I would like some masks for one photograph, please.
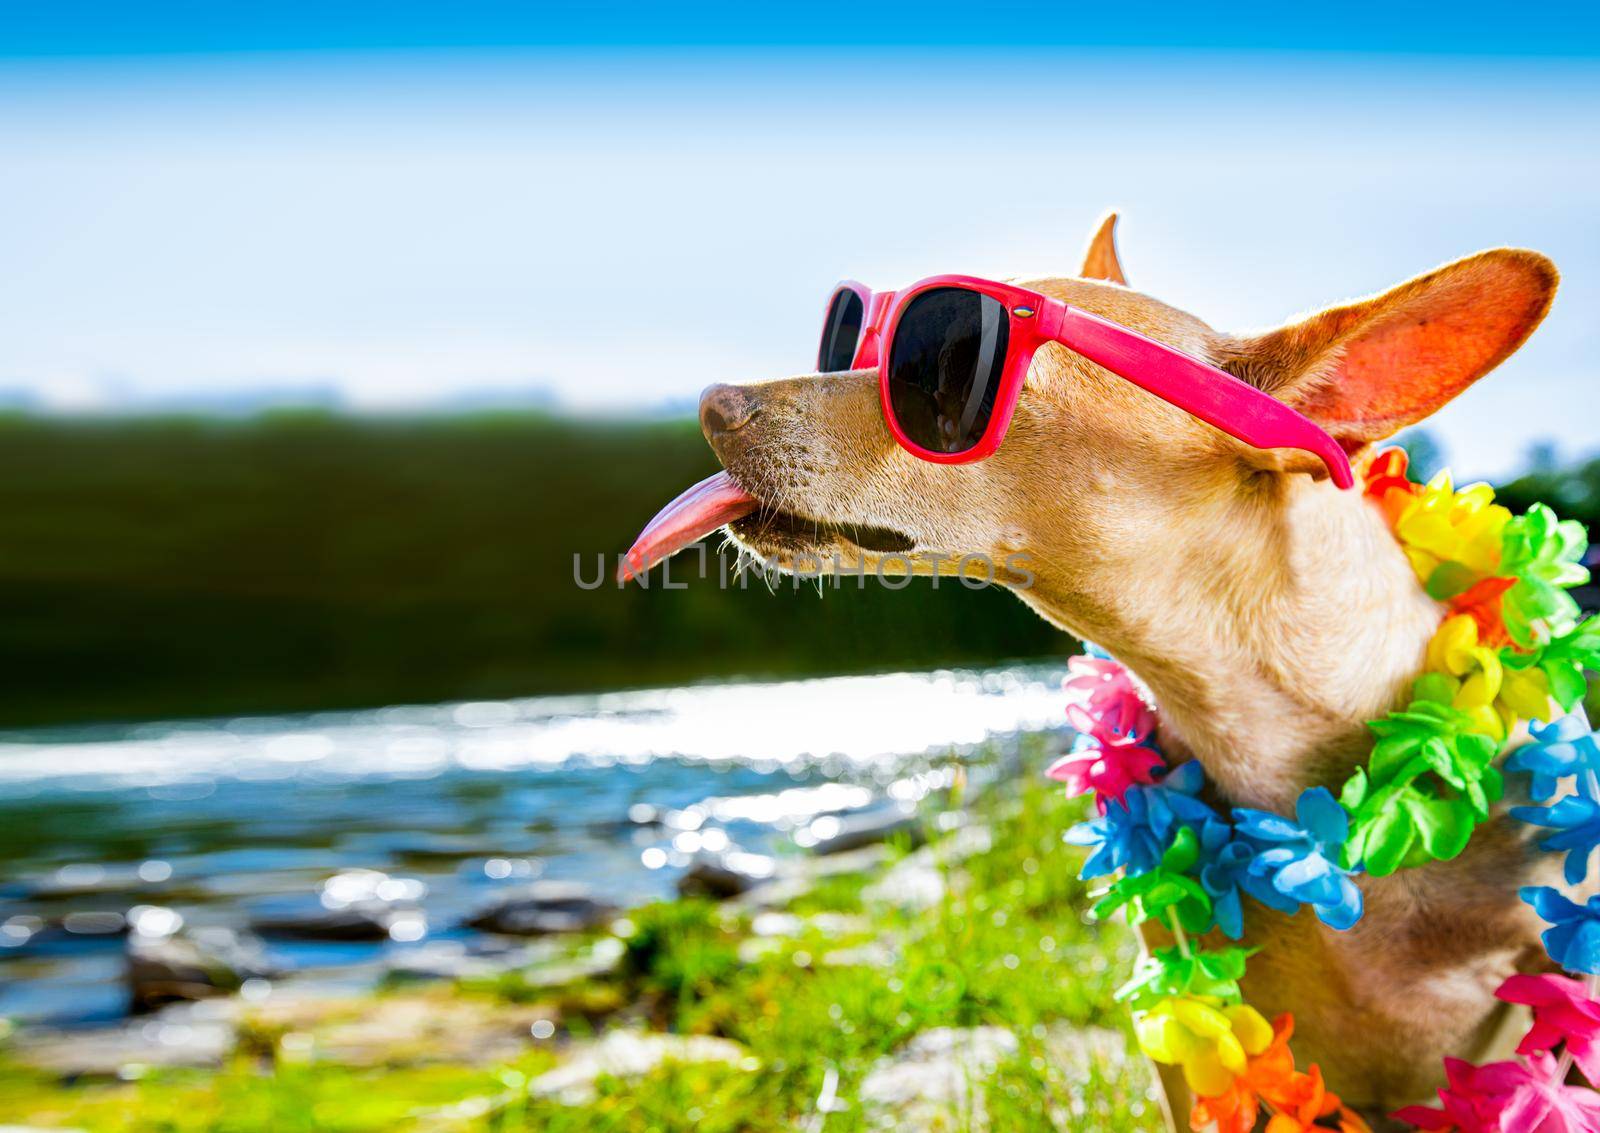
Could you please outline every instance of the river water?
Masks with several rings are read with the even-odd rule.
[[[1060,665],[992,669],[699,686],[595,695],[18,734],[0,738],[0,1017],[59,1025],[105,1022],[127,1012],[122,950],[129,922],[162,924],[175,914],[191,927],[287,925],[361,902],[393,909],[388,937],[346,941],[265,934],[271,963],[301,978],[360,981],[418,949],[472,943],[461,919],[509,888],[540,878],[581,881],[621,906],[668,894],[695,850],[734,846],[764,853],[801,852],[833,816],[909,804],[948,778],[948,766],[983,742],[1061,726]]]

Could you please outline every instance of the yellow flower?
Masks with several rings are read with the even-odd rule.
[[[1497,650],[1480,644],[1477,623],[1468,615],[1455,615],[1444,619],[1428,645],[1425,664],[1427,670],[1460,678],[1461,684],[1453,706],[1468,711],[1493,704],[1500,694],[1504,673]]]
[[[1499,701],[1517,716],[1526,719],[1535,719],[1548,724],[1557,714],[1557,706],[1552,699],[1548,677],[1543,670],[1535,666],[1524,669],[1505,669]]]
[[[1142,1051],[1156,1062],[1181,1065],[1187,1083],[1199,1097],[1216,1096],[1228,1091],[1237,1075],[1245,1071],[1248,1057],[1260,1054],[1272,1043],[1273,1028],[1261,1014],[1245,1004],[1226,1006],[1217,997],[1177,996],[1162,1000],[1135,1021],[1136,1038]]]
[[[1425,671],[1447,676],[1454,693],[1450,704],[1473,718],[1475,730],[1503,742],[1520,718],[1548,721],[1552,710],[1547,677],[1539,668],[1515,669],[1504,667],[1498,650],[1481,643],[1477,621],[1466,614],[1447,616],[1431,640],[1426,650]]]
[[[1499,563],[1503,531],[1512,514],[1507,508],[1493,503],[1493,490],[1487,484],[1476,484],[1456,491],[1448,472],[1441,472],[1404,505],[1396,524],[1396,533],[1419,578],[1426,584],[1441,562],[1456,562],[1481,575],[1491,575]]]

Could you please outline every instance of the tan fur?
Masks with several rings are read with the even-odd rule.
[[[947,467],[919,461],[895,445],[881,416],[874,372],[815,375],[709,390],[705,402],[741,425],[706,432],[731,475],[768,506],[823,525],[859,524],[900,532],[914,542],[911,572],[955,574],[959,556],[1027,554],[1034,584],[1017,595],[1055,625],[1107,647],[1149,686],[1161,711],[1165,750],[1202,760],[1220,805],[1249,805],[1291,814],[1296,796],[1309,785],[1337,787],[1371,750],[1365,722],[1393,706],[1416,672],[1441,611],[1424,595],[1380,514],[1357,492],[1341,492],[1296,459],[1248,448],[1057,345],[1038,352],[1005,444],[990,460]],[[1245,996],[1267,1015],[1294,1011],[1298,1056],[1321,1064],[1332,1088],[1371,1115],[1424,1098],[1441,1079],[1441,1056],[1484,1057],[1501,1019],[1491,992],[1505,975],[1539,963],[1538,922],[1515,895],[1519,884],[1559,882],[1559,869],[1503,817],[1480,831],[1460,859],[1362,882],[1368,911],[1355,930],[1334,933],[1305,911],[1292,919],[1253,905],[1247,917],[1248,943],[1263,949],[1251,961]],[[1232,337],[1125,285],[1112,242],[1113,214],[1092,240],[1085,271],[1117,282],[1060,277],[1016,281],[1229,368],[1321,420],[1362,461],[1365,445],[1429,413],[1512,352],[1544,315],[1557,282],[1553,267],[1537,253],[1501,250],[1459,261],[1363,302],[1338,307],[1260,336]],[[801,552],[900,571],[906,563],[863,550],[829,528],[814,537],[769,536],[755,518],[734,527],[739,541],[768,560],[791,568]],[[1173,1112],[1184,1125],[1189,1101],[1167,1074]]]

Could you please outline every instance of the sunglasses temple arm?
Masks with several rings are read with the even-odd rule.
[[[1314,455],[1324,463],[1333,482],[1341,489],[1353,488],[1354,481],[1347,454],[1331,436],[1298,412],[1238,378],[1140,334],[1062,303],[1058,317],[1040,326],[1041,331],[1081,355],[1255,448],[1294,448]]]

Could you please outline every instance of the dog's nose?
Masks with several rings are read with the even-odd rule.
[[[699,413],[703,433],[708,441],[714,441],[718,436],[734,432],[741,428],[755,415],[757,408],[755,400],[740,388],[725,384],[715,384],[706,389],[701,395]]]

